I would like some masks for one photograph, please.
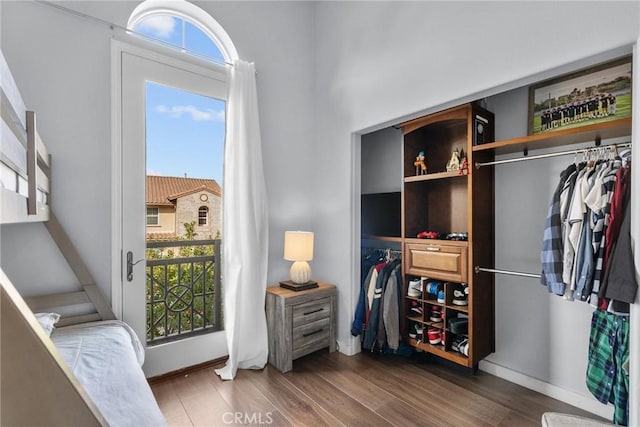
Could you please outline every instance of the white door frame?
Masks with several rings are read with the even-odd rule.
[[[126,42],[113,39],[111,45],[112,107],[112,134],[111,165],[112,169],[111,190],[112,207],[111,212],[111,306],[117,318],[123,319],[123,287],[126,271],[124,248],[122,212],[123,184],[123,130],[121,117],[123,80],[122,71],[122,56],[128,54],[226,82],[226,73],[224,67],[204,62],[196,58],[190,58],[185,55],[162,52],[154,46],[142,46],[142,42],[133,38],[127,38]],[[211,333],[217,335],[215,349],[209,348],[203,350],[200,337],[186,338],[179,342],[184,348],[183,354],[187,356],[182,364],[169,357],[155,357],[156,361],[145,364],[144,369],[147,376],[154,376],[227,355],[226,339],[223,331]],[[147,352],[160,353],[167,351],[167,346],[161,344],[147,349]],[[143,265],[134,267],[134,274],[139,274]],[[146,342],[145,336],[139,336],[142,343]],[[209,356],[199,360],[205,355]],[[139,256],[145,254],[133,254]]]

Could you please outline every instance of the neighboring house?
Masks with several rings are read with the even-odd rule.
[[[184,223],[194,222],[195,239],[214,239],[222,233],[222,189],[216,181],[211,179],[206,179],[159,176],[146,176],[146,231],[147,239],[156,240],[165,240],[185,236]]]

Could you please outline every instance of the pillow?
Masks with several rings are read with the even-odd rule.
[[[60,314],[56,313],[35,313],[35,316],[38,321],[47,334],[49,337],[54,330],[54,326],[59,320]]]

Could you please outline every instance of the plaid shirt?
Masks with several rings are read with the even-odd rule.
[[[565,182],[570,175],[577,170],[575,164],[572,164],[562,172],[560,176],[560,181],[554,193],[546,221],[541,256],[542,268],[541,283],[546,286],[550,292],[563,296],[565,286],[562,279],[563,263],[563,257],[562,224],[560,210],[560,195],[564,187]]]
[[[588,362],[586,378],[586,385],[593,395],[601,402],[614,404],[614,424],[627,425],[628,413],[629,381],[628,372],[624,370],[629,357],[629,324],[627,316],[620,316],[601,310],[595,310],[592,317],[588,356]]]
[[[604,259],[606,244],[606,229],[609,223],[609,215],[613,193],[615,188],[616,172],[620,166],[620,162],[615,162],[612,168],[603,178],[603,189],[604,197],[606,201],[603,209],[596,214],[593,238],[594,249],[597,248],[596,255],[596,264],[592,289],[589,301],[592,306],[597,307],[598,303],[598,295],[605,268]]]

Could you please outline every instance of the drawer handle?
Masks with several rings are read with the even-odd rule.
[[[315,313],[320,312],[324,310],[324,308],[321,308],[307,312],[303,312],[303,314],[304,316]]]
[[[440,251],[440,248],[438,247],[426,247],[427,251],[438,252]]]
[[[303,334],[303,337],[307,337],[315,334],[320,333],[324,330],[322,329],[321,329],[311,332]]]

